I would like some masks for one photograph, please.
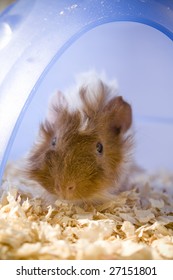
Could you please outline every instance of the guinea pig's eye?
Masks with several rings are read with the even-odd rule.
[[[51,144],[53,147],[57,145],[56,144],[57,138],[55,136],[52,140]]]
[[[99,141],[96,146],[96,149],[98,154],[102,154],[103,152],[103,146]]]

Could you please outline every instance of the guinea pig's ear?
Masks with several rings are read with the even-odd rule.
[[[50,100],[48,108],[47,117],[46,115],[46,120],[50,123],[55,123],[56,119],[57,121],[58,113],[59,113],[65,109],[67,108],[67,102],[64,95],[61,91],[57,91],[52,97]]]
[[[132,123],[132,112],[131,107],[126,101],[125,102],[121,96],[118,96],[109,101],[105,108],[105,109],[110,117],[111,127],[116,133],[117,134],[122,133],[120,132],[124,133],[129,129]]]

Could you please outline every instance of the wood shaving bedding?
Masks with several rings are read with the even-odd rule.
[[[115,195],[111,201],[96,205],[74,205],[56,200],[55,202],[45,204],[45,196],[48,196],[43,189],[38,187],[34,182],[25,180],[16,172],[15,168],[12,164],[6,170],[3,183],[0,189],[0,259],[59,259],[63,260],[86,259],[173,259],[173,174],[164,173],[159,172],[155,174],[140,174],[134,178],[130,189],[121,192]]]

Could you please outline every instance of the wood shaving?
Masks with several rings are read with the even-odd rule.
[[[49,197],[45,190],[38,186],[33,182],[20,177],[20,173],[15,171],[15,166],[11,165],[6,170],[3,182],[0,191],[0,259],[4,260],[11,259],[59,259],[64,260],[89,259],[173,259],[173,174],[164,172],[160,172],[153,174],[140,174],[134,178],[130,188],[112,196],[112,200],[98,205],[75,205],[57,200],[44,200]]]

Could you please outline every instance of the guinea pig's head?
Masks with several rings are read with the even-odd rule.
[[[47,118],[40,128],[39,138],[37,143],[33,147],[28,157],[28,173],[30,178],[34,179],[50,192],[56,194],[58,198],[66,200],[79,201],[95,200],[103,196],[106,190],[113,187],[117,187],[123,173],[123,169],[128,159],[129,151],[131,147],[131,136],[127,136],[127,132],[131,126],[132,120],[132,115],[131,106],[120,96],[112,96],[112,88],[105,84],[101,80],[97,80],[97,86],[87,85],[80,86],[77,93],[77,97],[80,101],[77,108],[71,108],[68,100],[60,91],[55,95],[52,100]],[[72,97],[71,102],[74,102]]]

